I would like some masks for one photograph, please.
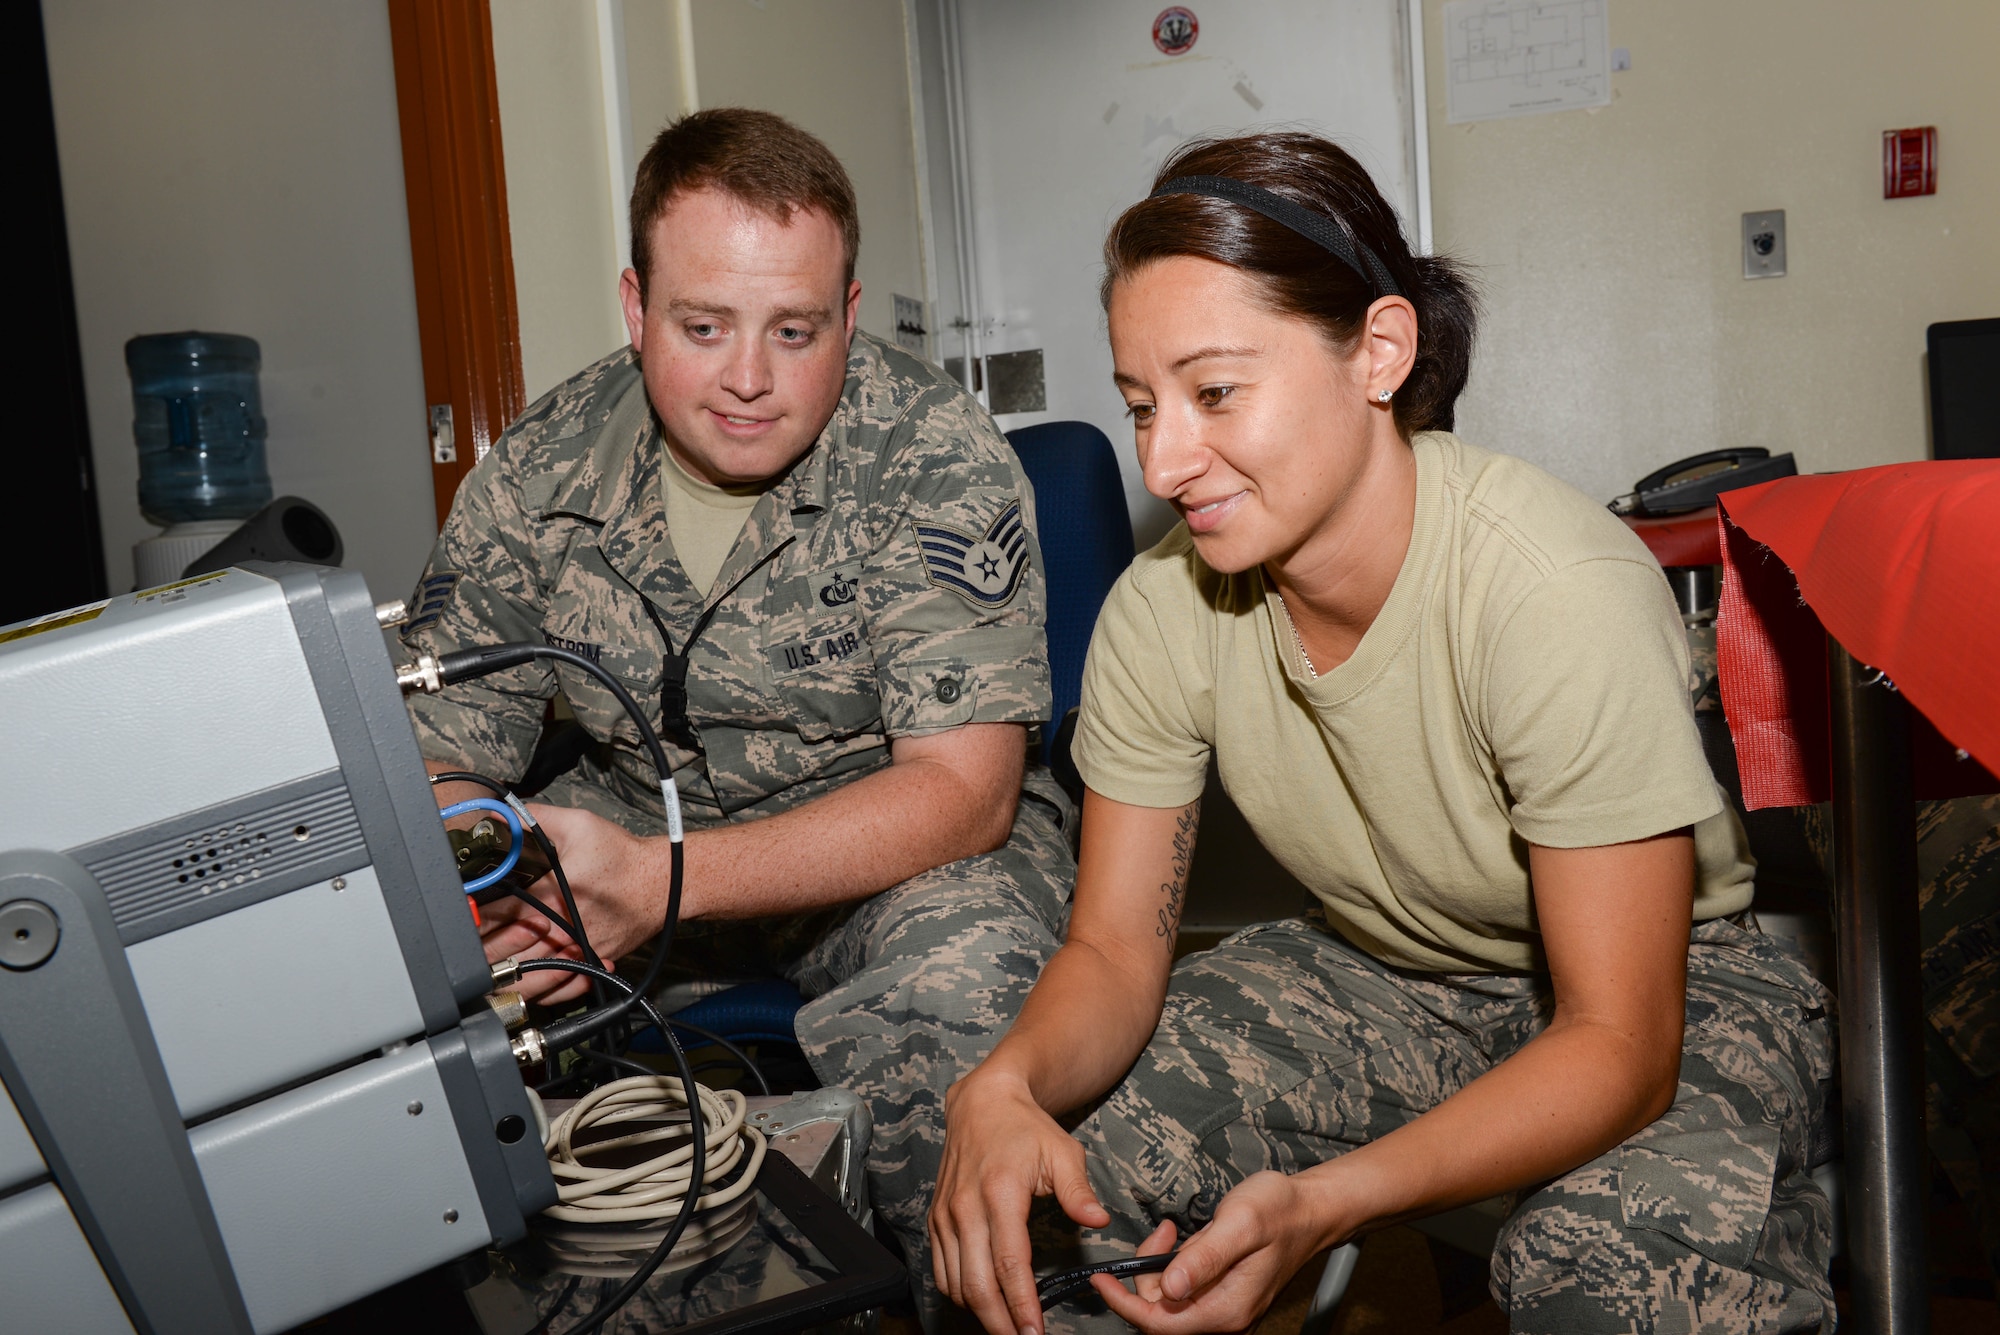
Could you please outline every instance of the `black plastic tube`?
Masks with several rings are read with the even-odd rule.
[[[1100,1274],[1121,1278],[1163,1271],[1178,1254],[1177,1249],[1166,1253],[1131,1257],[1088,1265],[1050,1275],[1038,1283],[1038,1300],[1043,1308],[1053,1306],[1089,1288],[1089,1279]]]

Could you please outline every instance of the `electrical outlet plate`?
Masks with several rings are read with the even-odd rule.
[[[1785,214],[1782,209],[1742,214],[1742,231],[1743,278],[1750,279],[1786,276],[1787,272]]]

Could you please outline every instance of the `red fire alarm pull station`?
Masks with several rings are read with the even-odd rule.
[[[1884,199],[1935,194],[1936,188],[1936,127],[1921,127],[1883,132]]]

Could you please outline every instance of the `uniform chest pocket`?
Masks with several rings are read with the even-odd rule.
[[[658,725],[663,651],[658,634],[644,616],[636,596],[616,582],[593,547],[575,555],[549,593],[541,629],[544,642],[585,656],[618,678]],[[636,740],[636,732],[619,702],[595,677],[566,663],[555,667],[564,692],[580,720],[595,737]]]
[[[861,572],[859,564],[774,580],[766,598],[767,622],[765,652],[771,680],[802,740],[817,743],[880,728],[881,708],[872,648],[858,610],[857,590]]]

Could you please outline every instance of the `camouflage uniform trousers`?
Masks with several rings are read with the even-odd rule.
[[[1916,816],[1922,1003],[1926,1020],[1927,1142],[1977,1229],[1990,1274],[2000,1281],[2000,794],[1917,802]],[[1806,835],[1830,877],[1833,863],[1830,807],[1798,808]]]
[[[1833,1328],[1834,1306],[1828,1275],[1831,1211],[1805,1163],[1833,1056],[1825,990],[1771,938],[1730,920],[1698,924],[1691,937],[1684,1051],[1677,1099],[1668,1112],[1622,1144],[1551,1183],[1521,1191],[1492,1253],[1492,1292],[1518,1332],[1758,1332]],[[1554,1006],[1546,977],[1424,974],[1388,968],[1306,918],[1253,927],[1178,965],[1157,1033],[1124,1081],[1078,1128],[1094,1190],[1114,1218],[1109,1230],[1084,1234],[1045,1207],[1035,1217],[1037,1271],[1126,1254],[1164,1217],[1188,1230],[1207,1222],[1227,1190],[1256,1170],[1299,1172],[1402,1127],[1513,1053],[1545,1027]],[[1094,1299],[1048,1313],[1053,1332],[1124,1328]]]
[[[792,980],[809,1000],[796,1017],[796,1033],[805,1055],[823,1084],[849,1089],[866,1101],[874,1124],[867,1173],[872,1206],[900,1243],[927,1329],[957,1316],[932,1288],[926,1220],[943,1150],[943,1099],[951,1084],[983,1060],[1005,1031],[1065,932],[1076,867],[1068,830],[1076,827],[1074,809],[1036,793],[1023,793],[1009,841],[998,850],[930,870],[857,904],[792,920],[720,926],[689,924],[675,947],[675,967],[727,972],[775,971]]]
[[[1916,802],[1922,1003],[1926,1020],[1925,1051],[1928,1144],[1978,1230],[1990,1275],[2000,1281],[2000,795],[1985,795]],[[1721,709],[1715,631],[1711,625],[1689,628],[1692,669],[1690,688],[1697,712]],[[1829,805],[1788,809],[1819,867],[1822,886],[1830,894],[1833,866],[1833,835]]]

